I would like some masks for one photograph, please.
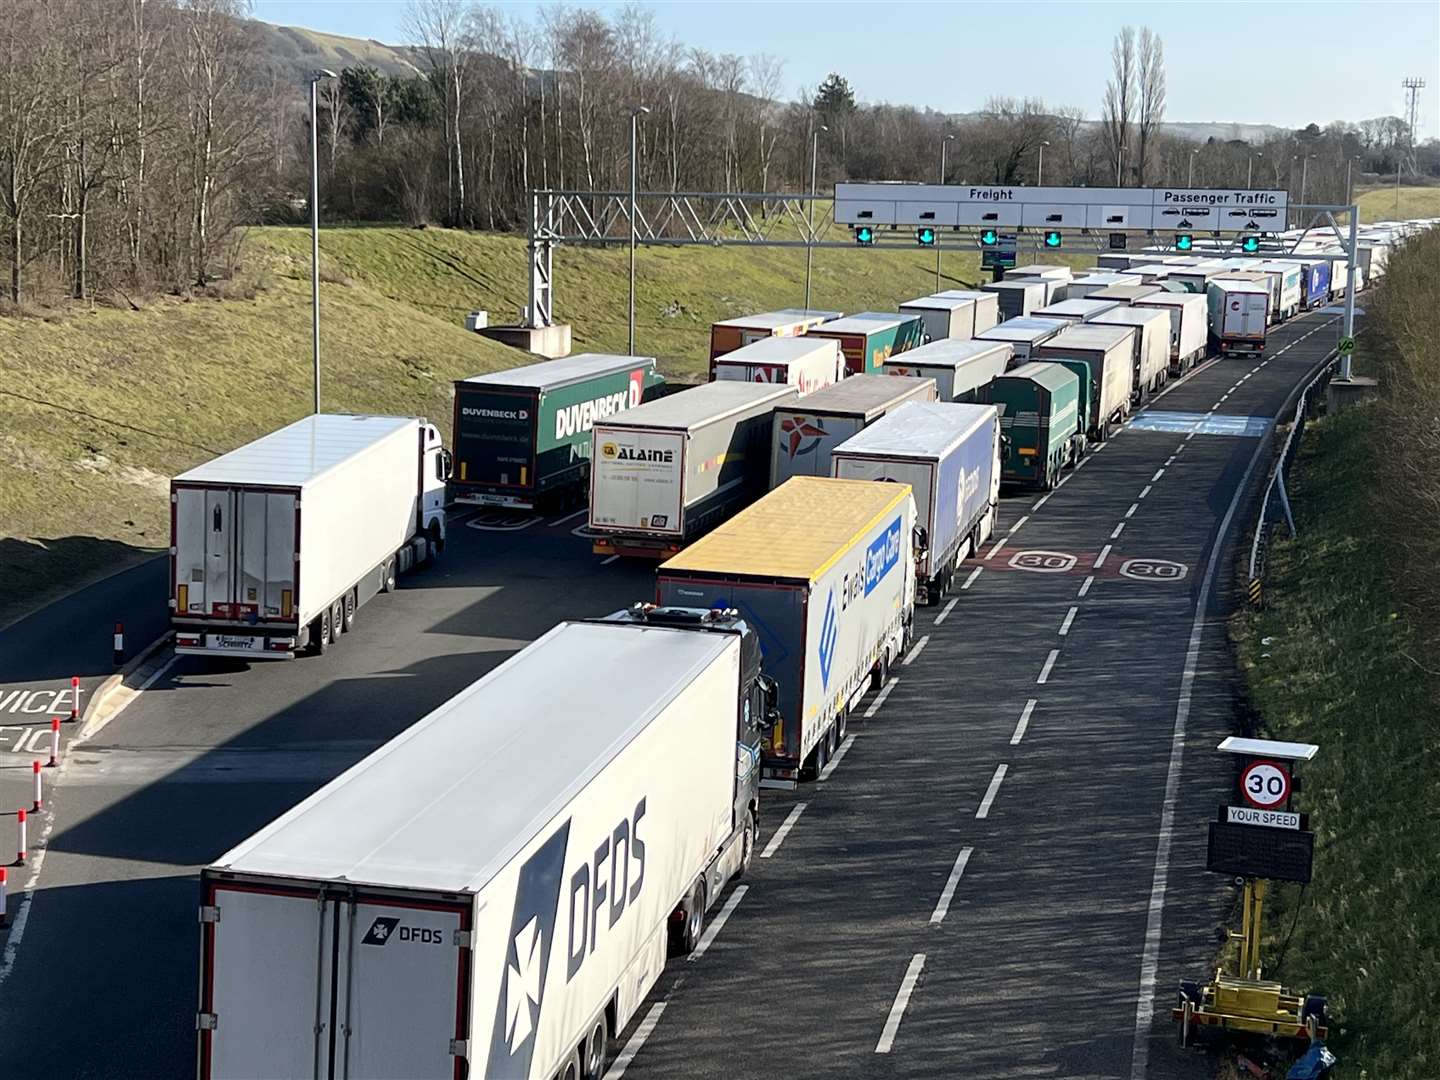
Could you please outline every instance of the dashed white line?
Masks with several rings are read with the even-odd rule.
[[[704,932],[701,938],[687,959],[691,962],[700,959],[708,949],[748,890],[748,886],[742,884],[736,888],[715,918]]]
[[[1138,509],[1139,504],[1137,502],[1132,504],[1127,510],[1124,516],[1127,519],[1131,518]]]
[[[1015,522],[1008,531],[1010,535],[1017,531],[1029,520],[1029,516],[1025,515]]]
[[[964,847],[960,852],[943,889],[933,913],[929,920],[931,925],[940,925],[948,911],[958,884],[965,870],[973,850],[971,847]]]
[[[983,566],[978,566],[974,568],[961,587],[962,591],[968,590],[983,570]]]
[[[557,527],[566,523],[574,519],[588,514],[588,508],[583,508],[566,516],[547,523],[547,527]]]
[[[1230,396],[1229,392],[1222,395],[1217,404],[1217,409],[1219,404],[1221,404],[1228,400],[1229,395]]]
[[[1139,494],[1138,499],[1143,499],[1148,496],[1148,495],[1152,489],[1153,485],[1146,485]]]
[[[1110,536],[1110,540],[1118,539],[1125,526],[1126,522],[1121,521],[1115,528]]]
[[[919,654],[923,651],[929,640],[929,635],[923,635],[915,644],[902,661],[902,666],[909,666]]]
[[[992,559],[995,555],[1004,545],[1006,541],[1006,538],[1002,538],[995,544],[994,544],[985,557],[986,560]]]
[[[665,1009],[668,1002],[662,1000],[651,1007],[621,1052],[617,1056],[604,1076],[603,1080],[621,1080],[626,1070],[652,1033]]]
[[[888,1054],[891,1050],[905,1010],[916,985],[925,961],[925,954],[920,953],[913,956],[903,978],[875,1049],[876,1054]]]
[[[1175,455],[1172,454],[1169,458],[1167,458],[1164,464],[1167,468],[1172,465],[1175,459]]]
[[[1052,493],[1047,493],[1034,503],[1031,508],[1032,513],[1039,510],[1049,499]]]
[[[1187,434],[1185,442],[1187,442],[1194,438],[1197,433],[1198,432],[1192,431]]]
[[[773,835],[761,853],[761,859],[767,859],[773,856],[796,823],[808,804],[804,802],[798,802]]]
[[[618,560],[620,557],[617,553],[616,555],[612,555],[602,560],[600,565],[608,565]]]
[[[1108,442],[1104,442],[1097,445],[1094,449],[1093,453],[1098,453],[1104,450],[1109,444]]]
[[[1082,458],[1074,464],[1073,469],[1077,470],[1087,464],[1090,458]]]
[[[1008,770],[1008,765],[1003,763],[996,766],[995,772],[976,812],[976,819],[986,819],[998,793],[1001,784]]]
[[[880,691],[874,700],[864,714],[864,718],[868,719],[874,716],[882,706],[893,688],[898,682],[898,677],[893,677],[889,681]]]
[[[1059,649],[1052,649],[1049,653],[1042,667],[1042,669],[1037,679],[1037,685],[1044,685],[1048,680],[1049,676],[1058,657]]]
[[[1058,490],[1071,479],[1074,474],[1073,472],[1061,478],[1061,480],[1056,483],[1054,490]]]
[[[1108,557],[1112,549],[1112,545],[1108,544],[1104,546],[1093,564],[1093,568],[1097,569],[1101,567]]]
[[[837,749],[834,755],[821,772],[818,778],[820,782],[826,781],[853,744],[856,735],[852,734],[846,737]]]
[[[1175,456],[1177,456],[1186,448],[1186,443],[1182,442],[1175,450]]]
[[[1093,575],[1086,577],[1077,595],[1081,598],[1085,597],[1090,589],[1095,579]]]
[[[934,625],[938,627],[945,621],[958,602],[959,597],[953,597],[946,605],[939,615],[936,617]],[[976,569],[977,574],[979,568]]]
[[[1029,699],[1026,704],[1018,721],[1014,732],[1010,740],[1010,745],[1014,746],[1019,744],[1027,731],[1029,722],[1034,709],[1037,704],[1037,699]]]
[[[1159,481],[1164,474],[1165,470],[1163,467],[1156,471],[1152,478],[1152,484]]]
[[[1058,632],[1058,636],[1067,636],[1071,626],[1078,612],[1078,607],[1072,605],[1063,620]]]

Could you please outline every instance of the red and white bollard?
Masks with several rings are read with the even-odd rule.
[[[123,665],[124,657],[124,634],[123,623],[117,621],[114,625],[113,644],[113,661],[115,666],[119,667]]]
[[[8,871],[5,867],[0,867],[0,926],[4,926],[8,923],[7,900],[7,885]]]
[[[19,809],[17,813],[18,832],[17,855],[15,865],[25,865],[27,854],[27,813],[26,809]]]
[[[60,743],[60,721],[58,717],[52,719],[50,745],[50,758],[47,767],[57,767],[59,763]]]
[[[76,676],[72,676],[71,681],[71,694],[72,700],[69,720],[72,722],[77,722],[79,718],[80,677]]]
[[[31,812],[40,812],[43,807],[43,793],[41,763],[38,759],[33,761],[33,804]]]

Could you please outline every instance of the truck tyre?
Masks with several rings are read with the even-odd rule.
[[[582,1063],[579,1049],[572,1051],[556,1075],[556,1080],[582,1080]]]
[[[753,861],[755,847],[758,840],[759,825],[754,810],[750,809],[746,811],[743,827],[744,831],[741,839],[742,849],[740,864],[734,877],[741,878],[747,873]]]
[[[703,880],[695,883],[682,907],[683,918],[674,937],[674,951],[676,955],[687,956],[697,947],[704,927],[705,901],[705,889]]]
[[[353,631],[356,611],[356,592],[353,588],[344,596],[343,624],[343,632],[348,633]]]
[[[872,671],[871,682],[871,691],[879,691],[888,680],[889,663],[890,659],[888,647]]]
[[[332,602],[330,616],[332,641],[336,641],[345,630],[345,602],[343,598]]]
[[[836,743],[837,747],[844,739],[847,733],[848,727],[848,707],[841,710],[836,719]]]
[[[317,656],[323,655],[327,652],[331,642],[331,622],[330,611],[328,607],[313,623],[311,629],[311,654]]]
[[[394,591],[396,587],[396,560],[393,556],[383,564],[381,570],[381,585],[380,592],[389,593]]]
[[[584,1047],[582,1064],[583,1068],[582,1075],[585,1080],[601,1080],[606,1061],[608,1042],[608,1025],[603,1013],[595,1022]]]

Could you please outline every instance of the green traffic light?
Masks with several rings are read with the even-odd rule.
[[[1242,240],[1242,251],[1247,254],[1252,254],[1258,252],[1259,246],[1259,241],[1258,237],[1248,236]]]
[[[856,231],[856,242],[862,245],[868,245],[873,243],[874,239],[873,229],[868,226],[861,226]]]
[[[981,244],[988,247],[997,245],[998,239],[998,233],[993,229],[984,229],[981,234]]]
[[[1048,248],[1059,248],[1062,242],[1061,233],[1056,230],[1047,230],[1044,235],[1044,245]]]
[[[936,237],[935,230],[931,227],[922,227],[917,229],[916,235],[917,241],[920,246],[934,246],[936,242]]]
[[[1187,252],[1193,249],[1193,236],[1190,234],[1178,234],[1175,241],[1175,246],[1177,250]]]

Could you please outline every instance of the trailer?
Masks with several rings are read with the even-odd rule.
[[[597,423],[593,430],[595,467],[591,479],[589,522],[594,554],[665,559],[760,496],[766,489],[772,429],[776,407],[791,404],[799,398],[796,387],[726,381],[704,384],[633,409],[617,420]]]
[[[1156,284],[1141,284],[1139,285],[1117,285],[1098,290],[1090,295],[1090,300],[1095,302],[1110,301],[1122,306],[1135,304],[1140,299],[1165,292],[1161,286]]]
[[[801,394],[807,394],[838,382],[845,377],[845,363],[837,342],[832,339],[806,337],[775,337],[763,339],[725,354],[712,362],[711,381],[743,381],[795,386]]]
[[[1281,277],[1278,273],[1261,271],[1251,268],[1242,270],[1229,270],[1223,275],[1214,279],[1212,283],[1221,281],[1247,283],[1263,287],[1268,295],[1268,318],[1271,325],[1277,324],[1282,320],[1279,309]],[[1249,264],[1253,267],[1255,261],[1251,260]]]
[[[1072,360],[1085,361],[1091,373],[1089,408],[1085,409],[1086,432],[1092,441],[1103,442],[1131,414],[1135,341],[1139,333],[1135,328],[1091,323],[1068,328],[1038,348],[1032,356],[1037,361],[1066,363]]]
[[[938,402],[910,402],[842,444],[832,454],[832,474],[838,478],[909,484],[915,501],[917,522],[924,533],[917,532],[915,597],[918,604],[934,604],[952,587],[959,563],[974,554],[993,532],[998,509],[1000,476],[1000,430],[995,406]]]
[[[321,653],[354,625],[357,610],[377,593],[394,590],[396,575],[433,560],[444,544],[446,534],[445,485],[452,459],[434,426],[419,418],[317,414],[305,418],[175,477],[170,486],[171,521],[169,601],[176,654],[232,657],[251,660],[293,658],[301,649]]]
[[[985,401],[998,407],[1002,437],[1001,479],[1003,483],[1020,484],[1046,490],[1054,490],[1064,468],[1074,461],[1074,436],[1077,426],[1079,383],[1075,373],[1056,363],[1030,362],[989,383]]]
[[[655,370],[655,358],[585,353],[455,381],[454,390],[455,469],[450,482],[450,497],[459,503],[523,510],[545,510],[582,503],[589,484],[591,428],[596,421],[641,404],[664,381]]]
[[[1318,260],[1302,259],[1303,267],[1303,307],[1308,310],[1313,310],[1327,304],[1330,296],[1331,266],[1328,260]]]
[[[1132,263],[1125,273],[1142,278],[1140,284],[1149,285],[1166,279],[1174,268],[1158,262],[1150,262],[1148,263]]]
[[[1177,377],[1204,360],[1207,352],[1207,314],[1205,296],[1188,293],[1176,293],[1160,291],[1134,301],[1133,307],[1166,310],[1170,319],[1170,372]]]
[[[1013,346],[1015,361],[1028,360],[1033,350],[1073,323],[1064,319],[1024,317],[1008,320],[977,336],[977,340],[1008,342]]]
[[[888,412],[911,400],[937,400],[937,388],[935,379],[878,374],[852,376],[828,388],[781,405],[775,411],[769,459],[769,485],[776,489],[793,476],[830,476],[830,455],[835,447]]]
[[[1047,304],[1053,294],[1052,282],[1047,283],[1044,279],[1008,279],[984,284],[981,289],[997,294],[998,306],[1002,322],[1028,316],[1037,308]]]
[[[733,613],[641,611],[601,621],[562,623],[201,871],[197,1073],[200,1080],[315,1077],[524,1080],[601,1076],[612,1044],[660,976],[667,954],[691,951],[724,884],[747,869],[757,832],[759,735],[773,713],[773,683],[761,674],[757,633]],[[422,777],[424,797],[404,796]]]
[[[1009,367],[1014,348],[1007,342],[947,339],[928,344],[887,361],[882,369],[882,374],[935,379],[938,399],[943,402],[972,401],[978,388]]]
[[[765,673],[778,682],[778,720],[763,743],[762,784],[789,788],[821,774],[845,734],[849,710],[872,687],[882,686],[893,663],[908,651],[913,628],[915,503],[910,486],[818,477],[795,477],[700,541],[663,564],[657,574],[657,601],[663,605],[733,608],[761,633]]]
[[[840,317],[841,313],[806,309],[783,309],[776,311],[743,316],[716,322],[711,329],[710,360],[765,338],[798,336],[823,323]]]
[[[1068,299],[1044,306],[1033,313],[1035,318],[1059,319],[1072,323],[1088,322],[1101,315],[1120,306],[1120,301],[1101,297],[1104,290],[1100,290],[1086,298]]]
[[[898,310],[901,315],[914,316],[921,318],[924,339],[931,342],[949,339],[970,339],[975,333],[975,300],[970,296],[957,296],[940,294],[917,298],[900,304]]]
[[[1269,318],[1270,290],[1266,283],[1218,278],[1210,283],[1207,295],[1209,336],[1222,356],[1262,353],[1264,349]]]
[[[1050,304],[1063,297],[1065,290],[1073,277],[1071,269],[1067,266],[1044,264],[1032,264],[1010,268],[1005,271],[1005,280],[1014,281],[1039,281],[1045,283],[1045,294],[1043,304]]]
[[[1288,320],[1301,310],[1305,293],[1305,277],[1304,268],[1300,263],[1280,260],[1273,260],[1259,263],[1256,269],[1262,272],[1279,275],[1280,282],[1279,289],[1280,321]]]
[[[888,313],[865,312],[825,323],[809,332],[811,336],[837,339],[844,355],[848,374],[875,373],[889,356],[906,351],[922,343],[923,325],[920,317]]]
[[[1114,285],[1137,285],[1142,283],[1138,276],[1119,272],[1095,272],[1072,280],[1064,289],[1063,296],[1065,300],[1090,298],[1094,293]]]
[[[1172,269],[1166,280],[1171,283],[1180,286],[1187,292],[1204,295],[1211,280],[1225,273],[1225,268],[1216,263],[1207,263],[1185,268]]]
[[[1116,308],[1092,321],[1096,324],[1131,327],[1136,329],[1134,380],[1132,388],[1132,396],[1136,403],[1142,402],[1168,382],[1170,354],[1170,321],[1168,313],[1152,308]]]
[[[933,294],[939,298],[949,298],[972,300],[973,306],[974,324],[969,334],[962,336],[973,337],[995,325],[999,321],[998,296],[992,292],[956,289],[958,290],[946,290]]]

